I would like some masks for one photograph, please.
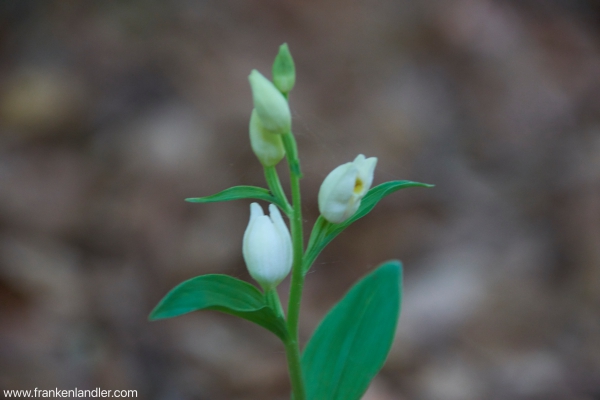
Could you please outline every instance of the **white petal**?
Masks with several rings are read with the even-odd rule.
[[[279,234],[285,254],[285,267],[281,270],[285,270],[284,277],[288,274],[291,268],[293,260],[293,254],[292,241],[290,233],[285,223],[277,206],[270,204],[269,209],[270,216],[273,223]]]
[[[353,163],[356,165],[361,163],[365,160],[365,156],[363,154],[359,154],[354,160]]]
[[[250,205],[250,214],[251,221],[253,217],[262,216],[264,215],[264,212],[262,208],[258,203],[254,202]]]
[[[258,203],[254,202],[250,204],[250,219],[247,227],[244,234],[243,243],[243,252],[245,256],[247,252],[247,244],[248,236],[254,221],[255,221],[256,217],[261,216],[259,215],[264,215],[263,211],[261,207]]]
[[[247,251],[245,257],[246,263],[251,276],[262,285],[268,287],[272,284],[272,279],[271,275],[274,268],[277,264],[278,256],[277,248],[280,241],[279,236],[268,216],[261,216],[255,220],[248,235],[247,246]]]
[[[370,188],[372,184],[374,175],[374,171],[378,160],[376,157],[372,157],[365,159],[364,156],[359,160],[360,155],[355,159],[354,163],[358,170],[358,178],[361,179],[363,185],[363,189],[359,195],[361,199]]]

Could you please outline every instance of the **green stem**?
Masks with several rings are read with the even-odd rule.
[[[298,343],[299,342],[289,339],[285,343],[286,358],[287,358],[290,380],[292,385],[293,400],[305,400],[306,396],[301,365],[301,358]]]
[[[275,310],[279,317],[284,318],[286,318],[285,317],[281,303],[277,292],[275,288],[271,288],[265,292],[265,295],[267,303],[273,310]]]
[[[283,135],[283,140],[286,151],[286,155],[290,172],[290,183],[292,195],[293,212],[290,220],[293,245],[293,262],[287,322],[289,336],[286,345],[286,351],[294,400],[305,400],[306,396],[301,366],[299,342],[298,338],[299,324],[299,317],[304,277],[302,266],[303,262],[303,235],[300,184],[301,174],[294,135],[290,132]]]
[[[297,339],[296,341],[289,337],[284,342],[290,378],[292,384],[293,396],[294,400],[299,399],[304,400],[306,396],[303,381],[301,366],[301,358]],[[283,318],[284,317],[283,310],[278,294],[275,288],[266,291],[265,296],[268,304],[273,309]]]
[[[283,211],[289,216],[291,217],[292,211],[292,207],[289,203],[282,186],[276,169],[274,166],[264,166],[264,171],[266,180],[270,190],[274,196],[280,200],[286,207]]]

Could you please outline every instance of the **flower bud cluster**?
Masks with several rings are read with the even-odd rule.
[[[295,69],[293,60],[286,43],[280,49],[273,66],[273,83],[254,69],[249,76],[254,105],[249,124],[250,141],[252,149],[263,166],[272,167],[276,165],[287,155],[281,136],[291,133],[291,115],[286,95],[295,85]],[[264,215],[263,210],[257,203],[252,203],[250,220],[244,235],[243,244],[243,256],[250,274],[265,290],[274,289],[291,271],[293,255],[291,235],[277,207],[273,204],[269,205],[270,216]],[[377,161],[375,157],[367,158],[361,154],[351,162],[338,166],[324,180],[319,191],[318,202],[320,213],[329,222],[338,224],[348,220],[357,212],[363,198],[371,186]]]
[[[291,131],[291,114],[287,100],[275,85],[257,71],[253,70],[249,76],[249,80],[251,87],[253,96],[254,108],[251,115],[249,129],[251,146],[255,154],[263,166],[268,167],[274,166],[280,162],[285,155],[285,151],[281,136]]]

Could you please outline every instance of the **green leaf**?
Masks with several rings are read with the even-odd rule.
[[[226,275],[210,274],[196,277],[179,284],[164,297],[150,314],[149,319],[154,320],[176,317],[193,311],[204,310],[216,310],[249,320],[271,331],[284,341],[288,335],[285,322],[282,318],[278,317],[276,312],[268,306],[265,296],[255,287],[248,283]]]
[[[339,224],[330,223],[321,216],[319,216],[313,228],[304,259],[304,264],[303,268],[305,273],[309,270],[316,258],[325,247],[338,235],[352,223],[369,213],[381,199],[388,195],[401,189],[412,187],[432,187],[435,185],[409,181],[390,181],[379,185],[370,189],[362,200],[359,208],[355,214],[347,220]]]
[[[392,344],[400,311],[402,270],[400,261],[388,261],[357,283],[335,307],[331,310],[320,324],[305,348],[302,358],[302,364],[308,399],[315,400],[359,400],[368,387],[370,382],[382,367]]]
[[[282,210],[286,210],[286,205],[274,196],[266,189],[253,186],[236,186],[224,190],[213,195],[197,198],[188,198],[184,201],[195,203],[202,203],[221,202],[242,199],[253,199],[262,200],[278,205]]]

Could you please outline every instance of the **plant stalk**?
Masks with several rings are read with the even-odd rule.
[[[299,317],[304,277],[302,266],[303,262],[303,236],[300,183],[301,174],[294,135],[290,132],[283,135],[283,141],[286,151],[286,155],[290,172],[290,181],[293,211],[290,219],[293,248],[293,264],[288,308],[287,325],[289,337],[286,346],[286,351],[294,400],[306,400],[304,381],[302,374],[299,341]]]
[[[292,206],[290,205],[286,195],[281,184],[276,168],[273,166],[264,166],[264,171],[266,180],[268,184],[269,188],[273,195],[286,205],[286,209],[282,210],[291,218],[292,212]]]
[[[267,303],[277,314],[277,315],[283,319],[285,319],[285,316],[276,288],[270,288],[272,289],[268,289],[265,293],[265,297],[267,301]]]

